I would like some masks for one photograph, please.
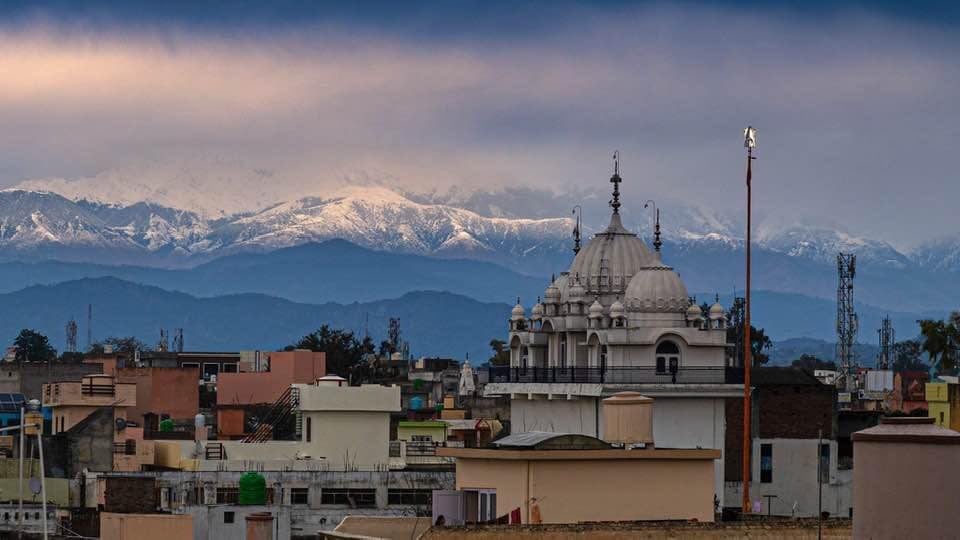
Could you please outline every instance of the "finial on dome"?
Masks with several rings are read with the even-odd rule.
[[[573,251],[576,256],[579,252],[581,247],[581,223],[582,209],[580,205],[576,205],[573,209],[573,214],[577,215],[575,226],[573,230],[574,242],[574,246]]]
[[[660,217],[659,209],[656,209],[656,218],[654,232],[654,240],[653,244],[655,248],[655,251],[659,253],[661,250],[662,242],[660,236],[661,235],[660,228],[660,222],[659,215]]]
[[[619,183],[623,181],[619,174],[619,152],[618,150],[613,153],[614,169],[614,173],[610,180],[610,182],[614,184],[613,193],[612,192],[613,197],[609,204],[613,208],[613,214],[618,214],[621,204],[619,201],[620,192],[619,191]]]

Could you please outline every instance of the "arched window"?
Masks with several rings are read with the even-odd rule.
[[[525,370],[528,366],[529,358],[529,352],[527,346],[521,346],[520,355],[521,355],[520,360],[520,367]]]
[[[680,352],[678,345],[672,341],[663,341],[656,347],[656,373],[663,373],[674,372],[679,368]]]
[[[600,346],[600,355],[599,362],[601,371],[605,370],[607,361],[607,354],[608,352],[606,344]]]

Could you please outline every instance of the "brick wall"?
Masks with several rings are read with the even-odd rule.
[[[157,512],[158,503],[154,477],[108,477],[105,482],[104,511],[114,513],[144,513],[148,514]]]

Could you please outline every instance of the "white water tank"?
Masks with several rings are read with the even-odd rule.
[[[602,400],[603,408],[603,439],[608,442],[622,444],[629,446],[642,444],[652,446],[654,441],[653,436],[653,399],[636,392],[625,391],[617,393],[610,397]]]

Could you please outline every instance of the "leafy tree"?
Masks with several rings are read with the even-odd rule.
[[[804,353],[799,358],[794,360],[791,364],[792,367],[808,371],[823,370],[836,370],[836,364],[832,361],[824,361],[818,358],[817,356]]]
[[[305,349],[326,353],[326,365],[328,373],[332,373],[345,377],[349,375],[352,368],[360,362],[364,355],[372,351],[372,342],[366,339],[362,342],[357,339],[351,331],[339,329],[332,329],[327,325],[322,325],[319,329],[303,337],[293,346],[286,349]]]
[[[893,364],[892,368],[895,372],[912,371],[927,371],[928,367],[922,358],[923,351],[921,344],[918,340],[907,340],[898,342],[893,345]]]
[[[497,339],[492,339],[489,344],[494,353],[492,357],[489,358],[488,362],[494,366],[505,366],[509,365],[510,359],[510,352],[506,345],[505,341]]]
[[[947,320],[932,320],[928,319],[919,321],[923,341],[921,346],[922,350],[928,354],[931,366],[936,366],[940,372],[952,372],[957,365],[958,346],[960,342],[960,330],[958,326],[960,322],[960,313],[954,311]]]
[[[92,345],[88,354],[93,355],[100,355],[104,354],[105,345],[111,346],[114,354],[118,354],[127,358],[132,358],[139,352],[149,350],[145,344],[133,336],[121,337],[116,337],[112,336]]]
[[[765,352],[772,348],[773,344],[769,337],[765,333],[764,329],[755,327],[751,324],[751,354],[752,362],[754,367],[765,364],[769,361],[769,355]],[[727,330],[727,342],[731,344],[742,343],[742,326],[730,326]],[[742,348],[738,348],[732,352],[738,361],[739,366],[743,364],[743,353]]]
[[[44,335],[30,329],[23,329],[15,339],[14,344],[16,351],[15,359],[18,363],[29,362],[44,362],[51,361],[56,358],[57,354],[56,350],[50,345],[48,338]]]

